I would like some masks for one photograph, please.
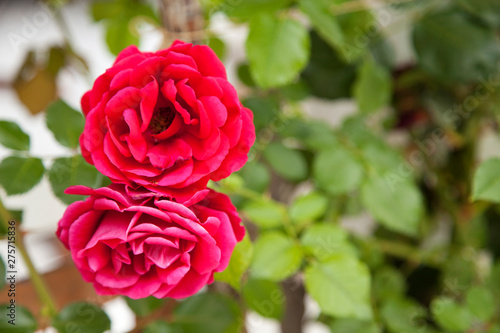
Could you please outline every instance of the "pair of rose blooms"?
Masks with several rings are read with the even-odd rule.
[[[217,181],[240,169],[247,160],[247,155],[255,139],[252,112],[242,106],[232,85],[228,82],[224,66],[209,47],[176,41],[169,48],[153,53],[142,53],[133,45],[122,51],[111,68],[97,78],[92,89],[83,96],[81,104],[86,120],[80,143],[83,157],[114,182],[110,186],[94,189],[82,186],[72,186],[65,193],[87,195],[87,199],[73,203],[68,207],[58,225],[57,236],[70,251],[76,265],[85,280],[92,283],[99,294],[118,294],[137,299],[149,296],[183,298],[194,294],[207,284],[212,282],[214,273],[226,269],[235,244],[244,237],[245,230],[230,199],[225,195],[206,188],[209,180]]]

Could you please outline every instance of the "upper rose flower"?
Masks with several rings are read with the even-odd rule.
[[[195,194],[191,200],[182,204],[160,197],[156,197],[151,192],[130,196],[125,185],[113,184],[107,187],[96,189],[80,186],[70,187],[66,192],[72,194],[91,195],[86,200],[73,203],[67,209],[58,226],[57,235],[69,250],[76,265],[85,280],[92,283],[99,294],[120,294],[136,299],[150,296],[180,298],[191,296],[213,280],[213,273],[226,269],[235,244],[243,238],[245,231],[234,207],[227,196],[210,190],[204,190]]]
[[[241,168],[247,160],[247,154],[255,139],[255,131],[252,120],[253,116],[250,110],[242,106],[233,87],[227,80],[224,66],[209,47],[176,41],[170,48],[153,53],[140,52],[134,45],[124,49],[118,56],[113,66],[97,78],[92,89],[82,97],[82,107],[86,120],[85,128],[79,142],[85,159],[113,181],[135,187],[142,186],[166,196],[186,200],[195,192],[204,188],[209,179],[220,180]]]

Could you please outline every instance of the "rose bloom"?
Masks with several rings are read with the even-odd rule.
[[[247,154],[255,139],[252,111],[242,106],[232,85],[228,82],[224,66],[208,46],[188,44],[177,40],[171,47],[154,53],[140,52],[134,45],[124,49],[118,56],[112,67],[96,79],[93,88],[84,95],[81,102],[86,121],[85,128],[79,142],[85,159],[113,181],[135,187],[142,186],[166,196],[186,200],[195,192],[204,188],[209,179],[217,181],[240,169],[247,160]]]
[[[213,274],[226,268],[235,245],[244,237],[245,231],[234,207],[227,196],[208,189],[198,192],[188,201],[181,204],[162,197],[156,197],[150,191],[130,195],[126,186],[121,184],[113,184],[107,187],[93,189],[83,186],[73,186],[65,191],[70,194],[90,195],[87,199],[73,203],[68,207],[58,225],[57,236],[70,251],[77,268],[81,273],[85,281],[92,282],[97,292],[104,295],[119,294],[136,299],[150,296],[180,298],[191,296],[213,280]]]

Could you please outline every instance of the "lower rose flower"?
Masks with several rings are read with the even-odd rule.
[[[205,285],[212,282],[214,272],[220,272],[226,268],[235,245],[244,237],[245,231],[234,207],[227,196],[208,189],[198,192],[188,202],[178,203],[155,195],[149,191],[130,193],[124,185],[114,184],[107,187],[96,189],[80,186],[72,186],[65,192],[70,194],[91,195],[85,200],[70,204],[58,225],[57,235],[70,252],[76,265],[85,280],[92,283],[99,294],[120,294],[136,299],[153,295],[158,298],[170,297],[175,298],[183,298],[193,295]]]

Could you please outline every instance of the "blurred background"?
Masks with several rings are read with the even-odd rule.
[[[28,251],[38,271],[46,274],[61,307],[74,300],[85,300],[102,305],[111,320],[111,332],[144,331],[150,314],[141,314],[123,298],[98,298],[74,271],[68,255],[53,237],[58,221],[72,199],[61,193],[68,185],[83,184],[94,187],[106,182],[96,171],[79,160],[79,149],[58,139],[58,127],[47,116],[61,110],[80,111],[80,98],[113,62],[116,54],[130,43],[145,52],[167,47],[175,39],[210,45],[225,64],[230,82],[235,86],[244,105],[254,111],[257,140],[248,163],[240,173],[216,186],[230,195],[244,218],[252,239],[254,256],[239,268],[239,277],[223,275],[211,290],[241,302],[247,332],[315,333],[320,332],[500,332],[500,264],[500,211],[497,204],[500,200],[500,139],[498,132],[500,109],[500,2],[481,0],[351,0],[173,0],[153,1],[117,0],[106,1],[56,0],[50,1],[0,1],[0,120],[14,122],[29,138],[29,149],[0,145],[0,161],[13,156],[40,158],[43,169],[17,173],[0,164],[0,196],[5,207],[20,219]],[[287,272],[267,271],[275,264],[261,259],[266,234],[276,232],[299,245],[298,259],[281,257],[296,250],[288,247],[276,253],[276,262],[286,262]],[[20,301],[39,319],[39,303],[33,302],[28,272],[21,261],[18,275],[28,289],[19,292]],[[315,276],[316,261],[335,272],[346,270],[344,275]],[[261,309],[276,288],[282,296],[271,312]],[[213,332],[242,332],[241,324],[213,328]],[[175,303],[156,311],[172,313]],[[347,269],[338,261],[339,255],[347,257]],[[176,327],[181,332],[195,332],[196,328]],[[0,251],[5,259],[7,246],[2,242]],[[369,316],[360,314],[365,307],[372,309]],[[357,295],[366,283],[372,287]]]

